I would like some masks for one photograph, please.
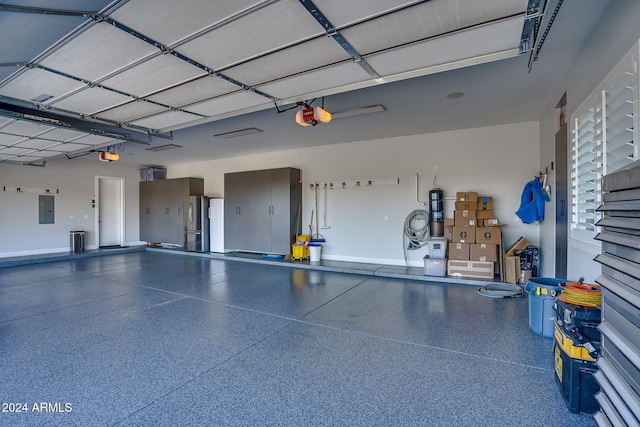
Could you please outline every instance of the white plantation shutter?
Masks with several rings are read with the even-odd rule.
[[[630,53],[616,66],[599,87],[574,113],[571,120],[571,195],[572,208],[571,223],[571,238],[593,243],[593,238],[598,231],[596,224],[600,214],[595,210],[602,202],[601,180],[604,175],[611,173],[638,159],[637,139],[638,95],[639,90],[637,66],[639,48],[637,43]]]

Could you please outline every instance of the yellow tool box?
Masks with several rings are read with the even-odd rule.
[[[581,359],[570,357],[560,345],[557,339],[554,342],[554,353],[556,380],[565,401],[570,412],[577,413],[593,414],[600,408],[599,404],[595,397],[600,388],[594,376],[598,369],[595,361]]]
[[[557,344],[570,358],[575,359],[579,359],[589,361],[596,361],[596,359],[590,355],[589,350],[582,345],[578,344],[562,331],[562,329],[556,324],[555,328],[554,333],[555,340]]]

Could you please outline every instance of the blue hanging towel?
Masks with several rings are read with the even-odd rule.
[[[549,201],[547,193],[543,190],[542,185],[538,178],[536,178],[526,184],[523,190],[521,198],[521,204],[516,214],[522,221],[523,223],[528,224],[538,221],[542,221],[544,218],[544,203]]]

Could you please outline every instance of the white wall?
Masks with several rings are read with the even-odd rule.
[[[304,181],[302,222],[303,230],[307,231],[314,204],[314,192],[309,189],[309,183],[400,179],[400,184],[345,189],[337,188],[327,193],[326,225],[331,228],[324,229],[323,191],[319,192],[320,207],[319,232],[328,240],[323,248],[324,258],[405,265],[402,224],[410,212],[423,206],[416,203],[415,176],[420,173],[420,199],[425,201],[432,186],[434,165],[438,168],[437,185],[442,187],[447,197],[455,196],[456,191],[476,191],[482,195],[494,197],[495,214],[505,224],[505,242],[507,246],[523,235],[536,245],[539,239],[538,225],[525,225],[516,221],[514,213],[518,207],[523,185],[538,171],[539,133],[537,121],[515,124],[393,138],[286,151],[176,166],[168,170],[168,178],[189,176],[205,178],[205,193],[211,196],[223,196],[224,172],[291,166],[301,168]],[[95,212],[91,205],[96,193],[96,176],[120,177],[125,179],[125,244],[139,244],[139,172],[137,167],[115,162],[107,164],[92,159],[50,160],[45,168],[0,164],[0,182],[6,187],[45,188],[55,191],[55,225],[38,225],[38,194],[0,191],[0,257],[69,251],[69,231],[84,230],[86,248],[98,247]],[[421,265],[425,251],[408,251],[408,261],[414,265]],[[452,217],[453,201],[444,203],[447,216]]]
[[[96,176],[120,177],[125,179],[125,244],[139,244],[139,172],[137,167],[125,165],[121,163],[103,163],[96,159],[52,160],[48,161],[45,167],[36,167],[5,164],[0,165],[0,216],[0,257],[69,251],[70,243],[69,232],[73,230],[85,230],[85,247],[89,249],[98,247],[96,229],[96,209],[91,206],[96,194]],[[54,192],[55,224],[39,224],[38,194],[28,192],[2,191],[6,187],[15,187],[39,189],[49,189]]]
[[[539,243],[539,224],[526,225],[516,220],[515,212],[519,206],[522,189],[525,183],[533,178],[539,169],[539,137],[538,121],[514,124],[417,135],[326,146],[181,165],[168,168],[168,178],[192,176],[205,178],[205,193],[210,196],[223,197],[224,173],[229,172],[290,166],[301,168],[303,178],[303,231],[307,231],[315,201],[308,183],[317,182],[368,181],[393,180],[399,178],[401,184],[329,190],[327,194],[326,225],[331,228],[324,229],[323,191],[319,191],[320,233],[328,241],[323,246],[323,258],[404,265],[403,226],[406,216],[415,209],[423,207],[416,202],[415,175],[420,173],[420,200],[426,200],[429,190],[433,188],[433,167],[438,169],[437,185],[443,189],[446,197],[453,197],[457,191],[475,191],[482,195],[494,197],[494,214],[504,223],[505,245],[509,245],[522,235],[535,244]],[[409,251],[409,264],[421,265],[425,251]],[[446,216],[453,217],[453,200],[445,203]]]
[[[565,78],[563,87],[567,93],[567,116],[569,117],[596,87],[607,74],[640,38],[640,26],[637,21],[640,16],[640,1],[612,0],[600,19],[569,72]],[[570,238],[568,243],[567,278],[573,281],[584,275],[586,281],[593,283],[601,271],[601,266],[592,259],[600,252],[600,244],[594,240],[590,245]],[[554,108],[563,93],[559,92],[541,119],[540,157],[542,166],[549,162],[554,152],[554,135],[556,130]],[[555,229],[545,224],[541,232],[543,242],[542,246],[544,253],[549,253],[555,239]],[[550,214],[555,215],[555,201],[548,204]],[[545,261],[543,274],[552,274],[554,270],[547,270],[546,266],[553,265]]]

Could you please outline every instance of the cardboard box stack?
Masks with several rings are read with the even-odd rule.
[[[449,240],[448,249],[449,254],[446,274],[455,276],[494,279],[495,264],[498,260],[498,249],[502,239],[501,232],[498,219],[494,218],[493,213],[492,197],[478,196],[477,192],[457,192],[453,221],[445,218],[445,237]]]

